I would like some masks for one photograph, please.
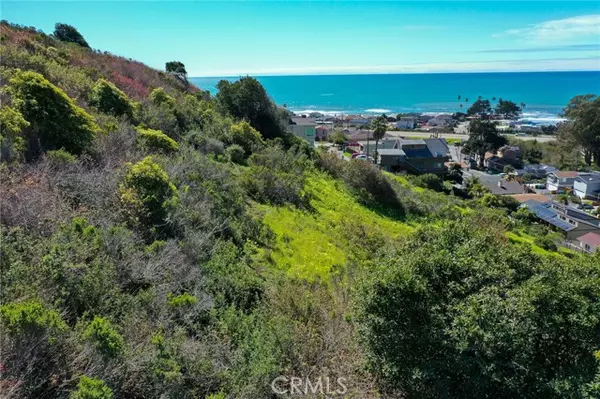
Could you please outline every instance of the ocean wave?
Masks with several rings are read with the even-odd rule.
[[[328,110],[306,109],[300,110],[296,109],[289,109],[296,114],[303,114],[307,115],[313,113],[319,113],[327,116],[331,116],[346,115],[350,113],[348,111],[336,110]]]
[[[365,112],[370,113],[390,113],[393,111],[389,109],[371,108],[373,109],[366,109]]]

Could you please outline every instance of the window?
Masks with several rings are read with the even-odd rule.
[[[586,244],[584,244],[584,249],[589,252],[591,251],[591,249],[590,245]]]

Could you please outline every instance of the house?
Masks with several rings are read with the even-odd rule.
[[[357,141],[358,146],[357,151],[358,151],[367,155],[372,156],[375,154],[376,143],[374,139],[370,139],[369,141],[363,140]],[[397,140],[396,138],[386,137],[382,138],[377,145],[378,151],[382,149],[391,149],[395,147]]]
[[[544,203],[547,202],[551,200],[551,198],[542,194],[530,193],[526,193],[522,194],[514,194],[510,196],[514,198],[520,203],[524,203],[530,201],[536,201],[540,203]]]
[[[432,138],[421,140],[410,140],[404,139],[396,140],[392,148],[386,148],[383,150],[388,150],[393,149],[402,151],[379,151],[377,162],[384,169],[390,171],[404,170],[415,173],[445,173],[447,169],[445,165],[450,159],[450,153],[448,145],[445,139]]]
[[[491,152],[486,152],[484,162],[487,167],[494,170],[501,171],[503,170],[505,166],[520,166],[520,151],[519,147],[515,146],[510,146],[506,145],[497,150],[495,153]]]
[[[572,241],[590,232],[600,234],[600,219],[567,205],[552,201],[541,203],[534,201],[527,201],[521,205],[526,207],[532,212],[541,220],[555,229],[562,232],[566,239]]]
[[[454,125],[454,120],[451,115],[447,114],[439,114],[432,118],[427,121],[427,125],[429,126],[444,127],[449,127]]]
[[[295,116],[290,118],[288,126],[289,132],[300,138],[301,138],[307,141],[312,145],[314,145],[315,139],[315,130],[316,124],[312,118],[308,118],[300,116]]]
[[[315,129],[315,136],[316,140],[327,140],[329,136],[332,126],[333,125],[317,125]]]
[[[573,189],[574,187],[574,194],[582,199],[587,199],[585,198],[600,200],[600,173],[592,173],[586,174],[582,173],[575,179]]]
[[[547,181],[547,189],[551,191],[564,191],[568,189],[573,189],[575,179],[579,176],[579,172],[573,171],[556,171],[548,174]]]
[[[522,194],[526,193],[526,189],[523,185],[516,181],[504,180],[500,180],[495,183],[489,182],[482,182],[482,185],[486,187],[492,194],[497,195],[509,195]]]
[[[396,121],[396,125],[395,123],[396,128],[401,129],[414,129],[417,123],[417,119],[414,117],[401,117],[400,120]]]
[[[550,165],[540,164],[530,164],[525,166],[521,169],[516,169],[516,173],[520,176],[524,176],[524,175],[528,174],[536,178],[542,178],[546,177],[550,173],[558,171],[556,167]]]
[[[592,253],[600,250],[600,234],[592,232],[583,235],[577,238],[577,241],[580,249],[585,252]]]

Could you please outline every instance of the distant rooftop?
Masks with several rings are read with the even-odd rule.
[[[311,118],[299,117],[295,116],[290,118],[292,122],[292,124],[310,126],[316,126],[316,122]]]
[[[595,232],[590,232],[588,233],[583,235],[577,238],[577,240],[592,247],[599,247],[600,245],[600,234],[594,233]]]

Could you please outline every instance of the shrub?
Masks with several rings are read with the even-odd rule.
[[[52,84],[41,75],[34,72],[28,71],[26,72],[18,72],[10,81],[15,107],[22,113],[24,117],[31,125],[31,129],[34,136],[30,138],[30,146],[34,153],[40,150],[63,149],[73,154],[78,154],[89,149],[99,129],[92,117],[79,107],[60,89]]]
[[[91,91],[90,98],[90,105],[94,106],[101,112],[117,116],[125,115],[129,117],[133,117],[133,105],[125,93],[116,87],[113,83],[101,78],[95,84]]]
[[[13,108],[8,106],[5,106],[0,109],[0,161],[9,162],[19,157],[25,148],[25,141],[22,134],[24,129],[31,125],[24,119],[22,114]]]
[[[138,132],[139,140],[142,146],[151,150],[161,151],[166,153],[170,153],[175,152],[179,149],[177,142],[159,130],[150,129],[146,128],[139,127],[135,130]]]
[[[57,334],[64,333],[68,328],[66,324],[57,312],[46,308],[39,301],[29,301],[22,303],[10,303],[0,306],[0,317],[4,326],[10,334],[23,337],[46,336],[49,342],[55,341]]]
[[[76,28],[70,25],[62,23],[55,23],[55,29],[53,34],[58,40],[66,42],[74,43],[86,48],[90,47],[84,38],[78,31]]]
[[[557,246],[555,242],[550,237],[546,236],[539,236],[534,239],[534,244],[546,250],[551,251],[557,251]]]
[[[250,170],[246,172],[244,183],[248,193],[258,201],[278,205],[289,203],[300,207],[306,205],[307,199],[303,191],[304,183],[303,171],[309,165],[306,156],[296,149],[285,150],[279,146],[271,146],[258,153],[253,154],[249,159]]]
[[[70,399],[113,399],[113,392],[102,380],[85,376],[82,376],[79,381],[77,386],[77,390],[73,391],[70,396]]]
[[[53,167],[60,167],[69,165],[73,164],[77,162],[77,158],[68,152],[62,149],[57,150],[53,150],[46,152],[45,156],[49,163]]]
[[[121,198],[123,205],[127,207],[128,215],[134,224],[140,224],[151,229],[159,229],[165,226],[167,213],[177,202],[177,188],[171,183],[167,174],[162,167],[153,161],[151,157],[146,157],[141,161],[133,165],[128,163],[128,169],[120,186]]]
[[[372,203],[384,204],[402,210],[402,207],[399,201],[396,193],[391,183],[383,173],[374,165],[370,163],[358,160],[350,160],[344,169],[343,180],[365,201]]]
[[[121,336],[108,320],[101,317],[95,317],[92,321],[86,328],[82,334],[83,338],[92,342],[98,351],[108,358],[113,358],[119,356],[123,351],[123,339]]]
[[[432,189],[432,190],[440,192],[444,190],[443,184],[443,180],[439,176],[434,174],[428,173],[429,174],[424,174],[413,178],[414,183],[418,186],[424,188]]]
[[[226,152],[227,155],[230,160],[235,163],[239,164],[243,164],[245,160],[245,154],[244,149],[240,146],[236,144],[234,144],[227,147]]]
[[[464,223],[449,223],[440,227],[428,227],[419,231],[407,242],[382,252],[359,287],[357,299],[359,327],[372,371],[404,396],[424,398],[454,397],[459,398],[479,398],[489,396],[499,398],[549,398],[580,397],[580,388],[593,380],[596,364],[593,354],[599,343],[597,332],[600,327],[600,293],[597,288],[600,280],[600,272],[594,259],[544,258],[533,254],[529,248],[507,244],[502,230],[495,232],[485,223],[478,227]]]
[[[194,305],[198,302],[198,299],[194,296],[187,293],[180,294],[182,295],[177,295],[169,294],[168,299],[168,305],[171,307],[185,307],[189,306]]]
[[[232,125],[230,129],[227,142],[233,144],[239,145],[245,151],[245,156],[249,156],[253,152],[265,145],[259,132],[253,128],[250,124],[244,121],[242,121]]]
[[[149,98],[155,105],[160,106],[165,104],[169,107],[175,107],[176,103],[175,98],[166,93],[166,92],[163,88],[159,87],[160,88],[156,88],[150,93]]]

